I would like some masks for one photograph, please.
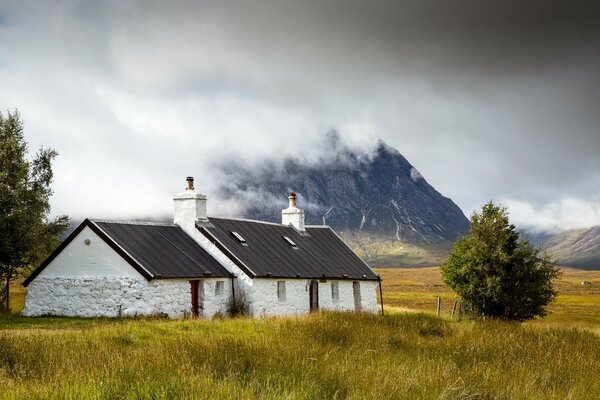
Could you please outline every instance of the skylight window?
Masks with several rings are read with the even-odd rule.
[[[246,241],[238,232],[232,231],[231,233],[240,243],[245,244],[246,242]]]
[[[293,247],[296,247],[297,246],[295,242],[288,237],[287,236],[283,236],[283,239],[289,244]]]

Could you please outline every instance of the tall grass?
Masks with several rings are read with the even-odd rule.
[[[300,318],[254,320],[244,319],[210,321],[126,320],[97,320],[55,319],[50,324],[43,318],[25,320],[18,318],[0,320],[0,398],[15,399],[27,398],[120,399],[150,398],[161,399],[187,398],[348,399],[600,399],[600,382],[597,378],[600,356],[600,337],[589,332],[565,329],[534,329],[518,324],[494,322],[478,323],[465,322],[457,323],[422,314],[397,314],[383,317],[363,314],[319,313]]]

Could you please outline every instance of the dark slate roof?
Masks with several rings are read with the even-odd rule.
[[[301,234],[291,226],[249,220],[214,218],[209,218],[209,223],[199,226],[200,231],[223,251],[250,277],[328,279],[378,280],[378,276],[327,226],[306,226],[306,233]],[[244,246],[231,232],[237,232],[246,242]],[[284,236],[288,237],[296,244],[295,248],[285,240]]]
[[[170,278],[196,278],[209,275],[215,277],[230,277],[230,273],[177,225],[121,223],[93,221],[99,227],[122,248],[126,251],[147,270],[155,277]]]
[[[164,278],[230,277],[230,273],[177,225],[165,224],[98,221],[86,219],[61,244],[25,281],[22,285],[27,286],[73,239],[87,226],[93,231],[143,276],[147,279]]]

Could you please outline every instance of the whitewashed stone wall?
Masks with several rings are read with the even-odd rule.
[[[361,289],[362,305],[363,311],[377,313],[379,308],[377,301],[378,292],[379,284],[377,281],[361,281],[360,284]]]
[[[39,277],[29,284],[23,316],[51,315],[93,317],[111,317],[144,315],[148,316],[165,314],[172,318],[180,318],[191,314],[191,294],[189,281],[184,279],[164,279],[148,281],[144,278],[118,277]],[[231,282],[225,279],[223,294],[219,296],[214,295],[217,278],[204,279],[205,298],[203,316],[210,319],[216,312],[225,313],[227,302],[231,293]]]
[[[354,298],[352,285],[352,281],[348,281],[344,280],[340,281],[327,280],[327,283],[319,283],[319,308],[327,310],[355,311]],[[332,292],[331,287],[333,282],[337,282],[339,286],[339,298],[337,301],[332,298]]]
[[[282,302],[278,298],[277,282],[284,280],[272,279],[255,279],[247,297],[252,315],[259,316],[292,315],[305,314],[310,311],[309,292],[310,280],[294,279],[285,280],[286,284],[286,300]],[[332,279],[324,283],[319,283],[319,309],[326,310],[355,311],[353,282],[345,280],[337,281],[339,285],[339,301],[332,300],[331,287]],[[360,281],[362,310],[368,312],[378,312],[377,297],[377,282],[367,281]]]
[[[253,279],[253,284],[251,294],[248,298],[252,315],[257,317],[264,316],[305,314],[309,312],[309,296],[308,281],[300,279],[281,280],[273,279],[257,279]],[[278,298],[277,281],[286,281],[286,300],[281,302]]]
[[[348,280],[327,280],[327,283],[319,283],[319,308],[327,310],[350,311],[355,311],[355,307],[353,286],[353,282]],[[377,282],[365,281],[360,281],[361,299],[362,310],[368,312],[377,312],[377,294],[375,290],[377,287]],[[332,296],[332,291],[331,287],[334,282],[338,282],[339,294],[339,300],[334,300]]]
[[[204,279],[204,285],[205,299],[203,315],[204,318],[211,318],[218,313],[226,315],[227,305],[231,298],[232,293],[231,288],[231,279],[220,278],[222,279],[215,278],[213,279]],[[217,295],[215,291],[218,280],[224,282],[224,287],[222,295]],[[188,297],[190,297],[189,290],[189,282],[188,285]]]

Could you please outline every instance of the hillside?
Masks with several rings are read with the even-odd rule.
[[[533,237],[532,241],[547,251],[558,260],[561,265],[578,268],[595,270],[600,268],[600,226],[596,226],[591,228],[570,230],[554,234],[539,234]]]
[[[227,198],[237,196],[262,200],[248,203],[243,215],[248,218],[277,222],[281,220],[281,209],[287,207],[287,192],[294,191],[300,196],[299,205],[306,210],[306,224],[327,224],[340,233],[347,243],[372,265],[387,266],[435,265],[443,258],[455,239],[468,231],[469,222],[457,205],[434,189],[416,169],[395,149],[381,142],[374,153],[366,155],[352,151],[334,139],[328,145],[328,154],[316,163],[303,162],[297,159],[287,159],[280,166],[268,162],[253,168],[239,164],[231,164],[220,167],[229,179],[221,189],[220,197]]]

